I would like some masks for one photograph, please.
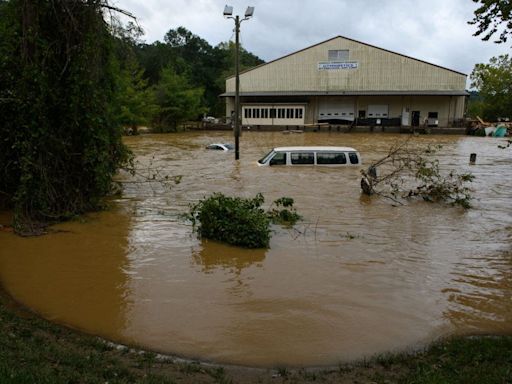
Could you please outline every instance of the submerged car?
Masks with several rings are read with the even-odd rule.
[[[206,149],[215,150],[229,151],[234,149],[234,147],[232,144],[222,143],[214,143],[206,146]]]
[[[361,156],[356,149],[349,147],[319,146],[317,147],[307,146],[295,147],[278,147],[274,148],[266,155],[258,161],[258,165],[263,166],[285,165],[298,166],[312,165],[317,166],[354,166],[362,164]]]

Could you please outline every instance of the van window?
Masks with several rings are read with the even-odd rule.
[[[357,154],[354,152],[349,152],[349,157],[351,165],[352,164],[358,164],[359,162]]]
[[[277,152],[274,157],[270,160],[269,164],[270,166],[275,165],[285,165],[286,163],[286,153],[284,152]]]
[[[295,165],[310,164],[314,164],[314,153],[291,153],[291,164]]]
[[[336,164],[345,164],[347,163],[347,159],[345,153],[339,152],[341,153],[317,153],[317,164],[321,165]]]

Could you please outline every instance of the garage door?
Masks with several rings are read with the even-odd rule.
[[[368,117],[375,118],[388,118],[388,105],[368,105]]]
[[[354,117],[355,110],[354,106],[354,102],[341,101],[331,100],[319,100],[319,109],[318,120],[321,121],[334,120],[338,120],[353,121],[355,116]]]

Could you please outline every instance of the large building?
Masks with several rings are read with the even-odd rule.
[[[428,126],[450,127],[458,124],[464,115],[466,92],[466,74],[344,37],[339,36],[240,73],[240,99],[242,124],[253,126],[300,126],[319,123],[342,124],[353,126],[413,127]],[[226,92],[222,96],[226,98],[226,117],[233,116],[235,105],[235,77],[226,79]]]

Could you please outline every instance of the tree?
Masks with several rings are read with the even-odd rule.
[[[475,18],[468,23],[474,25],[476,24],[478,29],[474,36],[478,36],[483,35],[482,40],[488,41],[494,34],[499,33],[499,36],[495,43],[505,43],[512,33],[512,2],[509,0],[472,0],[476,3],[479,3],[479,8],[474,12]]]
[[[185,77],[177,74],[170,68],[164,68],[161,73],[160,77],[160,81],[156,88],[156,100],[160,108],[160,112],[158,118],[158,126],[162,131],[171,130],[176,131],[179,124],[187,120],[196,119],[206,110],[202,106],[202,97],[204,92],[202,88],[193,88],[189,83]]]
[[[135,50],[139,61],[145,72],[144,76],[149,79],[149,84],[154,85],[159,83],[163,68],[171,68],[178,75],[187,79],[191,87],[204,89],[202,102],[209,114],[216,116],[224,114],[225,106],[219,95],[224,92],[226,77],[234,74],[234,43],[222,43],[214,48],[206,41],[183,27],[167,31],[163,43],[158,41],[152,44],[137,44]],[[254,66],[264,62],[262,60],[242,48],[240,57],[241,69]]]
[[[129,128],[130,134],[137,134],[137,126],[148,124],[157,116],[159,109],[154,91],[148,85],[148,81],[143,78],[144,71],[141,69],[136,61],[131,60],[125,64],[125,68],[120,70],[119,77],[118,99],[119,105],[119,120],[122,125]]]
[[[490,64],[477,64],[474,69],[470,77],[472,82],[471,86],[475,88],[479,94],[480,102],[479,106],[484,118],[488,120],[494,121],[499,117],[511,117],[512,109],[512,58],[508,55],[503,55],[491,58]]]
[[[219,52],[218,56],[220,61],[222,64],[216,79],[216,86],[219,93],[225,92],[225,83],[227,78],[235,75],[235,43],[231,41],[226,42],[222,42],[214,48]],[[239,58],[240,72],[264,63],[260,58],[240,46]],[[220,115],[225,108],[224,103],[217,103],[217,110]]]
[[[5,199],[14,209],[14,225],[18,233],[33,233],[38,231],[44,222],[64,219],[100,207],[102,197],[110,191],[112,178],[119,166],[129,161],[129,153],[121,141],[121,127],[115,114],[116,84],[117,74],[110,30],[104,19],[103,10],[110,5],[104,0],[10,0],[0,3],[0,120],[0,162],[2,166],[0,178],[0,190]]]
[[[228,76],[235,76],[235,43],[231,41],[228,42],[221,42],[216,48],[223,52],[223,65],[225,72]],[[252,68],[265,62],[255,55],[249,52],[242,47],[240,47],[239,62],[241,72],[249,68]]]

